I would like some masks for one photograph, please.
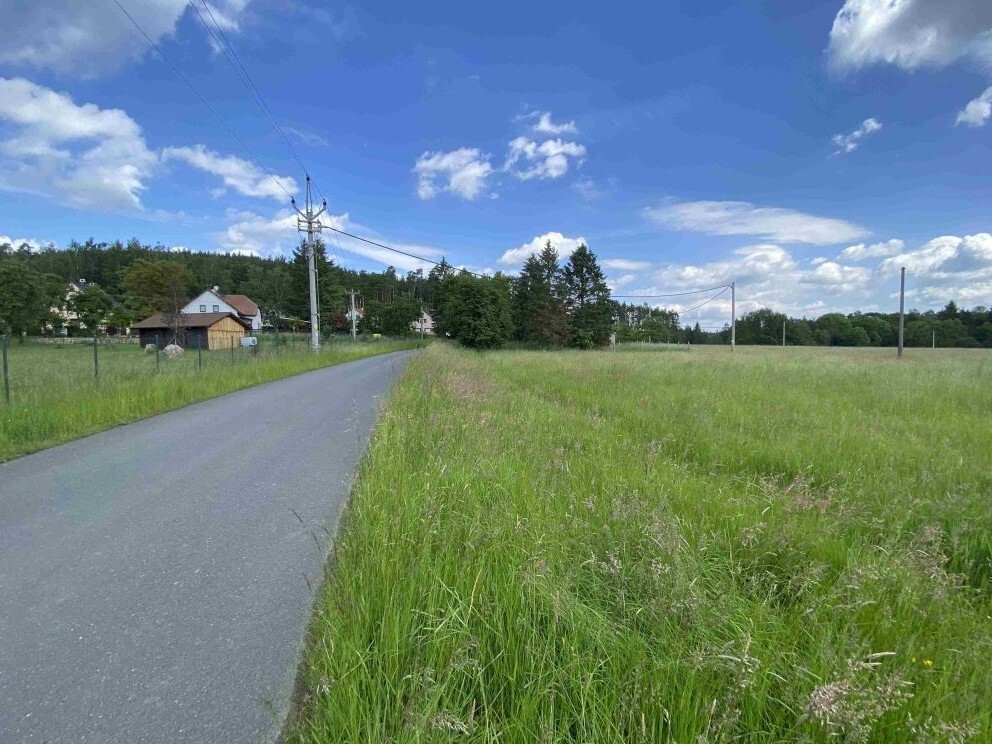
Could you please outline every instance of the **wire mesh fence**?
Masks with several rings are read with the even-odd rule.
[[[144,349],[136,341],[111,338],[81,339],[45,339],[0,337],[0,354],[2,358],[2,404],[8,407],[60,400],[70,403],[84,398],[96,388],[166,376],[183,376],[234,368],[275,358],[312,354],[308,334],[286,334],[264,333],[256,336],[255,346],[242,346],[239,339],[231,338],[208,349],[205,343],[201,349],[195,340],[177,356],[170,356],[159,349]],[[361,338],[356,342],[347,337],[330,337],[323,340],[322,352],[378,341]]]

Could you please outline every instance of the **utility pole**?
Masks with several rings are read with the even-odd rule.
[[[899,312],[899,322],[898,345],[897,358],[902,358],[904,345],[904,304],[905,282],[905,267],[901,267],[900,295]]]
[[[732,353],[735,349],[736,343],[736,304],[735,281],[731,283],[732,299],[732,316],[731,339],[731,345]]]
[[[782,343],[783,349],[786,345],[786,320],[783,320],[782,337]]]
[[[348,292],[350,300],[350,314],[351,334],[353,341],[357,340],[356,327],[356,314],[355,299],[356,291],[352,290]]]
[[[322,231],[322,224],[318,218],[327,210],[326,200],[317,212],[312,211],[314,206],[312,196],[311,180],[308,173],[306,179],[306,198],[305,211],[300,210],[296,205],[295,198],[291,198],[291,204],[298,214],[298,229],[301,233],[305,231],[307,236],[307,251],[309,282],[311,345],[312,351],[319,351],[320,347],[319,321],[315,245],[314,235]]]

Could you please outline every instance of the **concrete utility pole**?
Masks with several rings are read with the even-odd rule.
[[[736,297],[735,282],[731,282],[732,300],[732,316],[731,339],[731,345],[732,353],[735,349],[736,345]]]
[[[350,316],[351,334],[353,341],[357,339],[356,328],[356,314],[355,299],[356,291],[352,290],[348,292],[350,300]]]
[[[900,297],[899,310],[899,324],[897,357],[900,358],[903,356],[904,341],[904,304],[905,282],[905,267],[901,267]]]
[[[782,334],[782,343],[783,349],[786,345],[786,322],[784,319],[783,323]]]
[[[291,198],[291,204],[298,214],[298,230],[307,234],[307,251],[309,282],[311,349],[319,352],[320,344],[317,279],[314,235],[322,231],[322,224],[318,219],[326,210],[327,206],[325,200],[317,213],[313,211],[313,203],[311,189],[311,179],[307,173],[306,178],[306,200],[305,211],[300,210],[296,205],[295,198]]]

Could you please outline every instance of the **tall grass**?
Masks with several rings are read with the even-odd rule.
[[[412,361],[374,436],[314,619],[302,674],[300,706],[287,731],[288,741],[496,742],[937,741],[992,741],[992,648],[991,369],[988,352],[967,355],[910,353],[901,364],[880,351],[694,349],[690,354],[501,352],[478,355],[436,346]]]
[[[200,358],[194,349],[175,359],[147,353],[134,344],[101,345],[98,350],[99,378],[94,375],[93,348],[85,345],[11,344],[9,350],[11,405],[6,405],[0,396],[0,462],[62,442],[256,384],[334,364],[422,345],[415,341],[356,343],[337,341],[325,345],[319,354],[311,353],[303,343],[275,343],[269,342],[253,355],[242,349],[203,352]]]

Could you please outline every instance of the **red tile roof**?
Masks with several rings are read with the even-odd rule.
[[[222,295],[222,299],[237,310],[241,315],[248,316],[254,316],[258,314],[259,310],[258,305],[245,295],[235,294],[230,295]]]

